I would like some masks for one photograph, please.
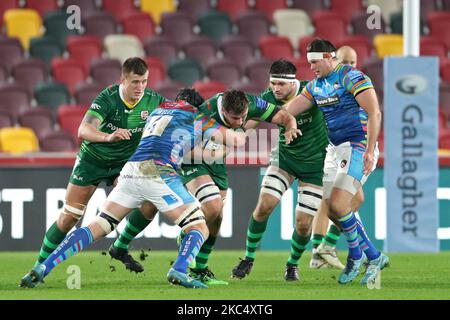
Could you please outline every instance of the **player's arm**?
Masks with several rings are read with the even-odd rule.
[[[357,95],[355,98],[360,106],[366,111],[368,115],[367,130],[367,149],[364,155],[364,174],[370,173],[373,167],[374,161],[374,153],[375,147],[378,137],[381,125],[381,113],[378,102],[376,94],[374,89],[367,89]]]
[[[251,119],[246,122],[244,126],[245,130],[252,129],[256,128],[260,123],[260,121],[253,119]]]
[[[112,133],[110,134],[97,130],[101,123],[101,120],[88,112],[84,117],[78,129],[78,137],[82,139],[86,140],[90,142],[113,142],[123,140],[130,140],[131,134],[128,130],[120,128]]]
[[[308,89],[309,83],[308,86],[303,89],[301,94],[296,96],[296,97],[287,103],[284,107],[289,113],[295,117],[299,114],[304,112],[309,109],[313,106],[313,98]]]
[[[284,133],[286,141],[285,144],[289,144],[293,141],[292,140],[298,137],[298,135],[302,135],[301,131],[297,128],[297,122],[295,118],[288,112],[284,109],[280,108],[278,112],[275,114],[271,120],[271,124],[272,123],[285,126],[285,131]]]

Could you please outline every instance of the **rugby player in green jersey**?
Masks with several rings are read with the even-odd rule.
[[[299,280],[298,267],[299,260],[310,240],[313,220],[321,203],[322,195],[322,184],[324,160],[328,143],[327,131],[322,112],[316,107],[296,116],[297,125],[303,136],[288,145],[284,143],[284,128],[280,128],[280,137],[278,146],[272,151],[270,164],[262,181],[261,191],[257,205],[250,218],[247,234],[245,256],[232,271],[232,277],[241,279],[250,273],[255,259],[257,249],[265,232],[270,215],[281,200],[282,196],[294,181],[298,179],[298,192],[295,221],[295,225],[291,240],[291,252],[287,262],[284,277],[286,281],[294,281]],[[270,66],[270,86],[260,97],[276,105],[281,106],[300,94],[307,81],[300,82],[296,77],[296,68],[291,62],[284,60],[277,60]]]
[[[128,59],[123,63],[121,75],[121,83],[108,87],[97,96],[86,113],[79,127],[78,134],[79,138],[83,139],[67,188],[64,207],[59,217],[46,232],[36,265],[43,262],[58,246],[68,233],[82,217],[86,209],[88,202],[100,183],[104,182],[108,185],[116,184],[121,169],[137,148],[148,115],[166,99],[150,89],[146,88],[149,71],[145,61],[139,58],[135,57]],[[125,249],[120,252],[116,250],[116,256],[130,268],[129,263],[136,272],[143,268],[133,260]],[[142,212],[153,212],[154,206],[148,203],[141,207]],[[145,219],[140,212],[139,217]]]
[[[207,263],[217,238],[222,220],[222,212],[228,186],[228,179],[223,157],[215,163],[205,162],[197,164],[189,164],[185,162],[182,166],[182,179],[188,190],[200,201],[210,233],[195,260],[195,265],[191,269],[191,276],[209,285],[222,284],[227,284],[227,282],[218,280],[210,270]],[[285,143],[289,143],[297,137],[298,131],[295,118],[284,110],[258,97],[235,90],[231,90],[224,93],[220,93],[210,99],[199,107],[200,111],[212,118],[222,125],[231,128],[243,127],[248,120],[255,119],[282,125],[286,128],[283,137]],[[130,225],[131,217],[125,229],[126,233],[121,234],[115,245],[124,240],[128,242],[147,226]],[[206,150],[221,150],[221,146],[209,140],[205,145]]]

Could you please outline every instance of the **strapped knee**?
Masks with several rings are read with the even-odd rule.
[[[78,203],[76,203],[66,202],[63,209],[63,213],[70,216],[78,221],[84,214],[86,210],[86,205]]]
[[[213,183],[208,183],[200,186],[195,190],[195,195],[194,193],[195,198],[197,198],[200,203],[204,204],[204,203],[212,200],[217,198],[221,198],[220,191],[218,187]]]
[[[204,223],[205,218],[203,212],[194,204],[190,206],[175,220],[175,224],[177,224],[183,231],[189,227],[190,227],[197,224]]]
[[[300,186],[298,189],[298,202],[296,210],[315,216],[316,213],[320,206],[322,198],[322,189],[313,188],[309,186]]]
[[[266,173],[262,181],[261,192],[267,193],[275,197],[280,200],[290,185],[286,178],[278,171],[273,171]]]
[[[102,212],[94,218],[93,222],[97,223],[102,229],[106,234],[108,234],[114,230],[120,222],[116,219],[108,212],[104,210],[103,211],[105,212]]]

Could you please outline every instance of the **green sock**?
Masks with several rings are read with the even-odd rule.
[[[47,258],[58,246],[64,239],[66,237],[67,233],[63,232],[58,229],[57,224],[55,221],[54,223],[47,231],[44,238],[40,251],[38,259],[36,264],[44,262]]]
[[[268,219],[261,222],[255,221],[252,214],[249,224],[247,232],[246,247],[246,251],[245,255],[247,260],[253,261],[255,260],[256,252],[267,226]]]
[[[312,244],[314,249],[315,249],[319,246],[322,241],[324,237],[322,234],[315,234],[313,235]]]
[[[306,248],[306,247],[310,240],[311,236],[310,234],[307,236],[300,236],[295,229],[294,229],[291,240],[291,252],[289,258],[287,262],[290,265],[298,266],[298,262]]]
[[[212,251],[217,238],[218,237],[212,236],[210,235],[206,241],[203,244],[197,256],[196,257],[196,269],[205,269],[207,266],[208,260],[210,255]]]
[[[333,224],[332,224],[329,229],[328,232],[323,240],[324,243],[332,247],[336,247],[337,242],[341,234],[341,233],[340,229]]]
[[[128,217],[128,220],[125,228],[119,236],[119,237],[114,243],[114,247],[126,250],[128,250],[129,244],[135,237],[149,225],[152,220],[146,219],[140,211],[139,209],[134,209]]]

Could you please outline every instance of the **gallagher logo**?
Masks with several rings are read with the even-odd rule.
[[[423,92],[427,89],[427,81],[424,77],[417,75],[406,75],[397,81],[395,84],[396,89],[402,93],[408,95],[417,95]]]

